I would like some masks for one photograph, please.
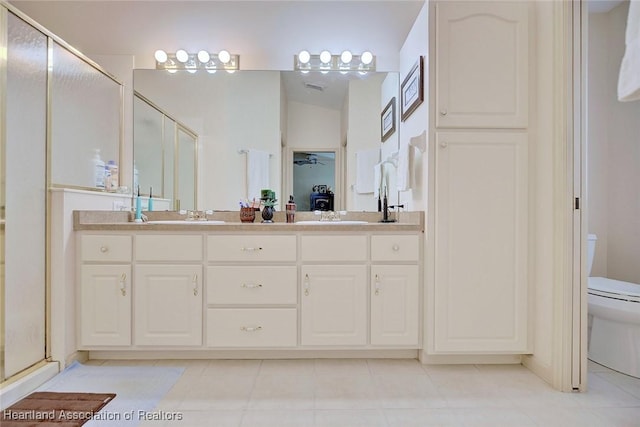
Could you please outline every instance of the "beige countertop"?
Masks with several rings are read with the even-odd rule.
[[[255,233],[260,232],[322,231],[343,231],[347,232],[362,231],[413,231],[424,232],[424,212],[400,212],[398,222],[381,223],[382,214],[377,212],[349,212],[341,217],[342,221],[366,221],[366,224],[342,224],[338,221],[329,221],[325,224],[313,224],[285,223],[285,212],[274,212],[274,223],[262,223],[260,213],[256,212],[256,220],[252,223],[240,223],[238,211],[215,211],[206,217],[211,220],[224,221],[224,223],[209,223],[197,221],[187,221],[175,224],[155,224],[147,222],[139,223],[133,222],[133,216],[131,212],[108,211],[74,211],[74,230],[111,231],[194,231],[221,232],[238,231]],[[165,221],[184,220],[186,216],[173,211],[144,212],[149,221]],[[295,221],[312,221],[320,219],[312,212],[297,212]],[[395,214],[389,214],[393,220]]]

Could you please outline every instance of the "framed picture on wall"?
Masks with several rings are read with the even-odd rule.
[[[383,143],[395,132],[396,128],[396,103],[396,99],[394,96],[385,107],[381,114],[381,137]]]
[[[423,58],[421,55],[418,60],[406,77],[402,83],[401,88],[401,120],[405,121],[424,100],[424,71]]]

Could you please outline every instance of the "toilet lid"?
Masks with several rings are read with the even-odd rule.
[[[625,282],[607,278],[599,277],[588,277],[588,285],[589,291],[596,291],[616,295],[640,298],[640,285],[628,282]]]

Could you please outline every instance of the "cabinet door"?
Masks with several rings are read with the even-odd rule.
[[[436,6],[436,127],[496,128],[523,128],[527,126],[528,106],[528,71],[529,67],[528,14],[528,2],[438,2]]]
[[[135,269],[135,340],[135,345],[186,346],[202,344],[202,265],[137,265]]]
[[[367,328],[366,291],[367,277],[366,266],[340,266],[326,265],[324,266],[302,266],[302,272],[301,341],[303,345],[365,345],[367,340],[366,333]]]
[[[80,329],[80,346],[122,346],[131,344],[131,266],[127,265],[82,265],[80,275],[79,325]]]
[[[527,135],[520,133],[440,133],[436,135],[435,250],[435,342],[435,352],[481,352],[522,353],[527,351],[527,252],[528,214]]]
[[[419,288],[418,265],[392,265],[387,266],[371,266],[371,345],[391,345],[418,346],[419,316]]]

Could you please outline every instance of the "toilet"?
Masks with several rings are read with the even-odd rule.
[[[630,283],[602,277],[588,277],[588,309],[589,325],[588,358],[595,362],[625,374],[640,378],[640,284]],[[591,233],[588,237],[588,271],[590,276],[594,256],[597,237]]]

